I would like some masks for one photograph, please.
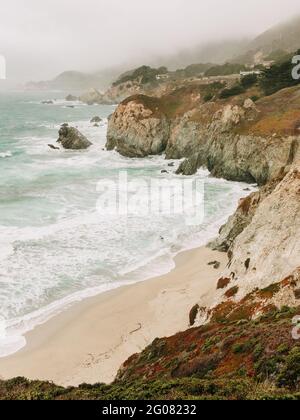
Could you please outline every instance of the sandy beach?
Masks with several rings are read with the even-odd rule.
[[[204,306],[209,304],[213,298],[217,280],[227,262],[226,254],[212,251],[205,247],[181,253],[175,258],[176,268],[166,275],[136,284],[117,289],[79,303],[27,334],[27,346],[13,356],[0,359],[0,376],[3,380],[22,375],[30,379],[48,380],[64,386],[102,382],[109,383],[113,381],[119,368],[125,360],[133,354],[141,351],[156,338],[168,336],[188,328],[189,320],[189,311],[194,304],[200,301]],[[218,271],[207,263],[217,260],[222,264]]]

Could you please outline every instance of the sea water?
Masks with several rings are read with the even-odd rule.
[[[204,169],[194,176],[205,182],[205,221],[199,226],[188,226],[181,215],[160,215],[156,214],[120,216],[98,214],[96,206],[99,195],[97,183],[104,180],[117,181],[120,171],[126,171],[130,178],[139,181],[164,177],[172,180],[178,177],[174,174],[176,167],[170,168],[163,156],[140,159],[130,159],[105,150],[107,119],[116,106],[87,106],[78,102],[70,103],[61,99],[65,96],[62,92],[22,93],[0,94],[0,357],[6,356],[20,349],[26,344],[24,334],[76,302],[93,295],[168,272],[174,267],[173,257],[182,250],[205,244],[216,235],[220,226],[234,210],[241,196],[246,196],[245,185],[212,178]],[[87,150],[81,151],[52,150],[47,146],[56,142],[60,125],[66,122],[78,128],[94,145]],[[103,118],[99,127],[95,127],[90,121],[95,115]],[[53,104],[43,104],[43,100],[53,100]],[[166,168],[171,174],[161,174]]]

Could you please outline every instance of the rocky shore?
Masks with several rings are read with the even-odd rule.
[[[139,95],[128,98],[119,105],[109,122],[107,149],[115,149],[125,156],[140,157],[165,152],[168,159],[186,159],[179,167],[177,172],[186,175],[194,174],[201,166],[207,167],[214,176],[236,181],[241,181],[263,185],[275,178],[289,171],[292,165],[300,162],[299,135],[298,119],[300,114],[294,110],[300,105],[299,88],[291,88],[283,90],[272,96],[263,98],[254,103],[250,96],[250,91],[228,100],[204,101],[209,91],[218,90],[221,86],[211,85],[191,85],[160,98],[156,98]]]
[[[201,167],[206,167],[213,176],[225,178],[229,180],[256,183],[261,187],[259,191],[242,200],[236,212],[220,230],[220,236],[210,245],[213,249],[228,252],[230,262],[224,274],[227,283],[226,288],[216,293],[216,305],[229,298],[235,302],[239,301],[256,288],[261,289],[290,277],[293,284],[288,284],[272,302],[278,308],[284,305],[297,307],[299,294],[298,273],[300,265],[300,194],[300,131],[300,87],[283,89],[271,96],[263,96],[256,86],[252,86],[242,94],[220,100],[220,92],[225,86],[213,84],[189,84],[159,98],[136,95],[122,102],[109,120],[107,148],[116,150],[125,156],[136,157],[165,153],[167,159],[185,159],[179,166],[177,174],[191,175]],[[199,322],[210,315],[202,308],[199,302]],[[253,101],[254,93],[260,94],[261,99]],[[269,306],[271,302],[265,302],[265,306]]]
[[[129,358],[121,367],[113,384],[64,389],[50,383],[32,382],[22,379],[0,383],[0,398],[14,397],[46,399],[53,396],[58,399],[112,399],[116,398],[133,399],[300,399],[300,345],[297,321],[300,313],[300,86],[283,89],[270,96],[264,96],[255,84],[239,94],[224,98],[221,93],[229,87],[219,82],[208,83],[186,83],[157,97],[138,93],[123,100],[109,119],[106,148],[131,158],[141,158],[151,155],[165,154],[167,159],[182,159],[177,168],[177,175],[192,175],[201,167],[207,168],[213,176],[259,185],[259,190],[241,200],[236,211],[221,228],[218,237],[209,245],[211,249],[227,253],[228,263],[221,267],[222,273],[215,272],[215,283],[211,282],[213,299],[206,304],[200,290],[192,293],[193,303],[183,316],[190,321],[190,328],[167,338],[155,339],[151,345]],[[73,135],[69,128],[62,126],[61,142]],[[216,260],[207,264],[220,268]]]

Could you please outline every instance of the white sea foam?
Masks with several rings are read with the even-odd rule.
[[[0,158],[7,158],[12,157],[12,152],[8,151],[6,152],[0,152]]]

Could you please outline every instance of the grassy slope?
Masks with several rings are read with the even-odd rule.
[[[115,383],[108,386],[101,384],[91,385],[83,385],[78,388],[61,388],[49,383],[28,381],[20,378],[0,383],[0,399],[106,399],[110,400],[121,399],[153,399],[162,400],[191,399],[300,399],[299,379],[300,375],[300,343],[292,338],[292,319],[296,314],[300,314],[300,307],[294,309],[284,308],[280,311],[271,308],[257,322],[245,319],[242,310],[240,319],[222,319],[201,327],[190,329],[173,337],[156,340],[140,354],[132,356],[123,366]],[[263,291],[268,295],[271,291]]]

